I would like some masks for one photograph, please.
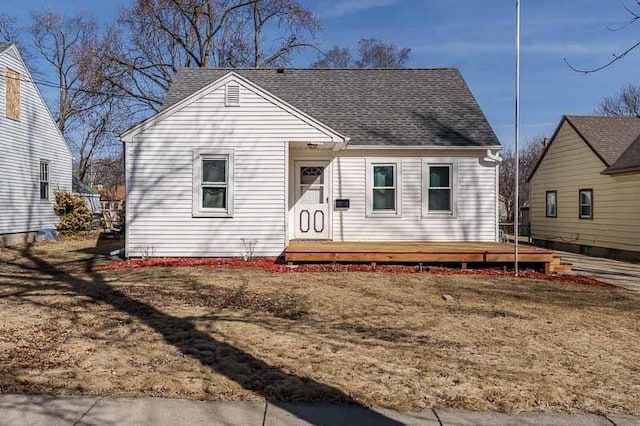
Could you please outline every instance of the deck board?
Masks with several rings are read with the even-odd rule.
[[[290,262],[370,262],[443,263],[484,263],[493,264],[514,262],[514,244],[494,242],[355,242],[314,241],[292,240],[285,251],[285,261]],[[539,248],[520,245],[519,250],[519,258],[521,262],[536,264],[548,271],[554,256],[552,251]]]

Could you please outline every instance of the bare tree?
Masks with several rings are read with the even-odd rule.
[[[573,65],[565,58],[564,59],[565,63],[574,71],[586,74],[593,73],[601,70],[607,68],[625,57],[640,47],[640,41],[637,41],[618,53],[612,53],[612,58],[601,65],[590,68],[579,68]],[[607,27],[608,31],[616,32],[621,31],[634,24],[640,21],[640,0],[635,0],[635,6],[637,10],[630,7],[623,3],[623,6],[628,15],[627,21],[620,25]]]
[[[31,13],[32,21],[29,31],[32,36],[35,47],[45,61],[49,63],[54,69],[59,89],[59,95],[56,113],[57,125],[63,134],[68,134],[68,127],[83,114],[88,112],[105,102],[105,96],[98,96],[87,88],[79,72],[83,62],[91,60],[86,54],[85,46],[91,45],[97,36],[97,25],[95,19],[89,14],[81,13],[68,17],[45,11]]]
[[[298,0],[135,0],[132,5],[123,7],[115,24],[108,31],[102,42],[96,63],[106,81],[119,93],[137,100],[138,105],[147,110],[158,111],[175,72],[181,67],[234,67],[245,66],[262,67],[289,64],[290,55],[298,49],[313,45],[306,39],[312,36],[318,27],[318,23],[310,12]],[[267,32],[271,36],[267,41]]]
[[[620,89],[615,95],[605,97],[595,109],[596,114],[607,116],[635,116],[640,117],[640,86],[629,84],[627,84]]]
[[[18,23],[17,17],[8,15],[0,12],[0,41],[5,41],[14,43],[18,48],[23,59],[27,64],[32,72],[36,72],[33,61],[34,57],[32,49],[25,41],[24,34],[24,29]]]
[[[325,53],[318,54],[318,59],[310,66],[313,68],[353,68],[355,65],[355,61],[353,61],[351,52],[349,48],[334,46],[333,48]]]
[[[268,67],[288,64],[292,53],[302,48],[316,48],[313,44],[308,41],[307,36],[314,36],[319,27],[319,23],[312,13],[297,0],[264,0],[254,2],[251,11],[251,15],[253,34],[253,61],[250,65],[256,68]],[[278,43],[264,43],[265,31],[272,23],[283,32],[277,36],[282,40]]]
[[[359,40],[357,50],[358,58],[354,60],[352,52],[347,48],[336,46],[327,52],[318,54],[318,59],[310,66],[313,68],[404,68],[409,60],[411,48],[400,48],[396,45],[392,43],[386,43],[374,38],[368,38]]]
[[[529,185],[528,178],[531,173],[538,162],[545,148],[546,138],[542,137],[538,137],[533,139],[520,150],[519,161],[519,205],[524,206],[529,200]],[[504,204],[506,216],[504,219],[508,221],[513,221],[514,217],[515,203],[515,155],[511,149],[507,148],[502,153],[503,161],[500,166],[499,171],[499,190],[502,201]]]
[[[0,12],[0,40],[17,43],[21,40],[21,30],[17,23],[17,18]]]

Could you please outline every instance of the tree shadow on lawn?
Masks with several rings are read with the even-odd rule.
[[[612,286],[599,287],[582,284],[568,284],[552,281],[541,281],[522,279],[512,282],[513,278],[496,277],[492,286],[459,283],[455,286],[436,284],[436,288],[443,292],[448,292],[454,296],[461,293],[464,298],[479,301],[488,300],[509,303],[520,303],[550,305],[559,307],[580,309],[589,308],[608,308],[631,313],[640,314],[640,295],[631,291]]]
[[[309,409],[302,405],[290,404],[286,402],[315,402],[361,405],[355,400],[337,388],[306,377],[301,377],[288,373],[261,360],[228,343],[216,340],[206,333],[199,331],[191,321],[169,315],[149,304],[129,297],[125,293],[110,286],[94,268],[95,258],[84,260],[84,273],[87,278],[78,276],[38,256],[27,245],[20,254],[31,262],[33,266],[12,262],[10,263],[28,272],[36,271],[52,275],[59,284],[48,285],[38,282],[37,290],[70,290],[77,296],[88,297],[92,303],[100,302],[107,304],[120,311],[136,318],[160,334],[168,344],[172,345],[185,355],[198,361],[203,365],[241,385],[244,389],[254,392],[273,404],[299,418],[314,424],[321,424],[325,422],[321,410]],[[399,425],[400,423],[372,410],[362,407],[366,412],[366,418],[369,423],[384,425]],[[18,278],[30,280],[27,275]]]

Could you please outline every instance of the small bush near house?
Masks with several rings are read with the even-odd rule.
[[[56,192],[55,197],[55,202],[54,211],[60,218],[60,222],[56,225],[57,231],[70,233],[90,230],[93,217],[91,212],[87,206],[83,197],[79,196],[75,196],[66,192]]]

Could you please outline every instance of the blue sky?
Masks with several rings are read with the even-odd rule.
[[[308,0],[307,4],[320,18],[323,29],[317,40],[321,47],[329,48],[336,44],[354,46],[361,37],[374,37],[412,49],[410,67],[429,67],[452,66],[460,69],[501,141],[505,145],[513,144],[513,93],[515,0],[463,1],[459,0]],[[637,25],[618,32],[607,31],[607,27],[624,23],[628,16],[624,9],[622,0],[522,0],[522,77],[521,96],[523,141],[539,135],[550,136],[562,114],[590,114],[603,97],[613,93],[626,83],[640,84],[640,50],[614,65],[597,73],[586,75],[573,72],[563,62],[564,57],[579,67],[594,67],[608,61],[613,53],[620,52],[640,38],[640,30]],[[45,9],[70,14],[78,10],[92,11],[104,22],[114,17],[122,1],[114,0],[95,1],[81,0],[3,0],[2,12],[19,16],[26,24],[29,9]],[[299,55],[292,65],[305,67],[315,59],[315,54],[308,52]],[[633,8],[635,1],[627,0],[627,4]]]

